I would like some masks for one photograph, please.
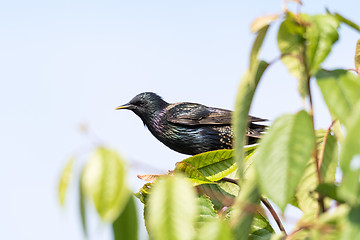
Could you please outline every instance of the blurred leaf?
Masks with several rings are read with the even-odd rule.
[[[347,25],[357,31],[360,32],[360,26],[356,24],[350,20],[337,13],[335,13],[334,16],[341,22]]]
[[[338,35],[337,30],[339,26],[339,21],[333,15],[317,15],[311,16],[304,14],[299,15],[299,16],[289,12],[286,18],[281,25],[278,34],[278,45],[280,50],[283,55],[282,61],[288,68],[290,73],[294,76],[299,79],[299,91],[304,98],[308,93],[308,78],[316,73],[322,63],[328,55],[330,53],[332,45],[338,40]]]
[[[250,56],[250,70],[256,61],[257,61],[259,52],[261,48],[263,42],[266,35],[267,31],[269,27],[269,25],[267,25],[263,27],[258,31],[257,36],[253,44]]]
[[[360,61],[360,38],[357,42],[356,46],[355,57],[355,68],[358,72],[359,71]]]
[[[336,137],[326,130],[322,129],[320,129],[316,131],[316,133],[319,159],[320,161],[322,156],[322,160],[321,167],[320,169],[323,182],[334,182],[335,180],[336,169],[338,165],[338,145]],[[325,137],[327,133],[326,143],[325,141],[325,146],[323,146]],[[323,155],[321,156],[322,151]]]
[[[250,68],[244,75],[239,85],[235,106],[235,110],[233,114],[234,143],[234,156],[238,166],[238,170],[241,179],[243,172],[243,163],[244,151],[243,147],[245,143],[245,134],[247,130],[248,126],[248,116],[251,103],[253,97],[257,86],[262,76],[268,65],[268,63],[261,61],[255,61]]]
[[[234,238],[230,227],[227,221],[221,220],[217,218],[213,218],[211,221],[203,225],[200,229],[198,235],[198,240],[233,240]]]
[[[304,22],[310,22],[310,17],[305,14],[301,14],[300,17],[290,12],[288,12],[285,19],[281,24],[278,32],[277,39],[279,49],[282,54],[281,60],[287,67],[290,73],[299,80],[299,89],[302,96],[304,96],[308,93],[307,84],[307,74],[305,63],[305,36],[306,28]]]
[[[86,214],[85,199],[83,190],[82,185],[82,178],[80,178],[79,183],[79,207],[81,220],[82,226],[83,231],[85,236],[87,237],[87,227]]]
[[[117,218],[125,206],[130,195],[130,193],[125,183],[125,179],[126,175],[124,163],[120,157],[115,151],[104,148],[98,148],[87,163],[83,170],[82,178],[82,182],[85,195],[93,199],[96,209],[101,218],[104,220],[112,222]]]
[[[254,145],[255,148],[250,150],[245,151],[244,167],[244,171],[243,175],[246,179],[249,168],[253,167],[253,163],[255,159],[256,155],[256,150],[258,146],[259,145]],[[238,176],[239,175],[238,173],[234,176]]]
[[[168,239],[177,240],[192,240],[195,234],[194,223],[198,214],[195,196],[195,192],[188,180],[178,175],[173,176],[167,176],[160,179],[154,184],[148,201],[146,219],[149,229],[150,239],[163,240],[170,240]]]
[[[199,154],[188,158],[176,164],[175,171],[182,172],[186,174],[191,180],[198,184],[207,183],[219,180],[232,172],[236,170],[236,164],[233,158],[233,150],[217,150]]]
[[[265,134],[258,149],[255,164],[257,174],[262,192],[275,202],[284,211],[286,204],[290,201],[301,178],[303,176],[306,165],[310,158],[314,148],[315,138],[311,118],[305,111],[301,111],[295,115],[284,115],[274,121],[267,134]]]
[[[352,208],[351,208],[347,216],[345,225],[341,235],[341,240],[356,239],[360,239],[360,206],[356,206]]]
[[[210,222],[215,218],[217,218],[217,214],[214,208],[214,206],[210,199],[204,196],[200,196],[202,197],[197,198],[197,200],[199,211],[199,215],[196,222],[197,224],[197,228],[198,228],[209,222]]]
[[[282,233],[279,233],[273,234],[271,238],[269,239],[272,240],[283,240],[285,236],[284,237],[284,233],[280,232]]]
[[[324,196],[326,196],[338,202],[339,203],[344,203],[345,201],[338,196],[338,186],[333,183],[322,183],[317,186],[316,191],[323,195]]]
[[[66,191],[67,193],[68,186],[71,180],[72,174],[73,164],[75,159],[73,158],[71,158],[67,163],[61,175],[58,187],[58,194],[60,202],[61,205],[64,206],[66,195]]]
[[[341,144],[344,140],[344,136],[343,131],[341,124],[339,120],[334,120],[336,122],[333,124],[332,131],[333,131],[335,136],[336,136],[337,141]],[[333,120],[334,119],[335,119],[335,117],[331,116]]]
[[[251,240],[264,240],[268,239],[270,240],[272,236],[275,232],[266,218],[259,214],[256,214],[253,220],[252,226],[251,227],[251,231],[248,239]]]
[[[305,170],[296,190],[296,195],[295,195],[297,200],[298,206],[304,214],[307,214],[307,219],[312,218],[312,219],[316,217],[319,211],[318,198],[319,196],[315,190],[318,184],[317,172],[313,157],[311,160],[307,162]]]
[[[298,201],[298,207],[302,210],[304,214],[307,214],[307,219],[316,217],[319,210],[318,201],[319,196],[316,191],[315,191],[318,185],[317,168],[316,170],[315,160],[311,158],[307,165],[303,175],[298,185],[296,192],[296,197]],[[320,129],[316,131],[316,142],[318,149],[318,159],[320,160],[323,150],[323,158],[320,171],[321,171],[322,181],[327,182],[334,182],[337,165],[337,154],[338,156],[337,147],[337,143],[335,137],[330,134],[327,135],[327,130]],[[326,141],[323,147],[323,143],[326,136]]]
[[[227,207],[233,205],[236,196],[238,195],[240,188],[237,184],[235,184],[223,181],[220,181],[215,184],[204,184],[196,186],[197,191],[200,195],[204,194],[209,197],[217,210],[219,210],[226,206]]]
[[[344,230],[345,218],[348,212],[348,208],[344,205],[340,205],[342,206],[337,207],[332,211],[328,211],[320,215],[318,219],[313,223],[308,236],[308,239],[317,239],[332,240],[336,240],[340,239],[341,232]]]
[[[339,188],[339,196],[345,200],[352,205],[360,204],[360,186],[359,182],[360,170],[360,143],[359,139],[360,127],[360,100],[357,105],[355,105],[353,109],[353,113],[350,118],[348,123],[347,134],[343,143],[342,148],[340,154],[340,164],[343,174],[343,181]]]
[[[339,26],[339,21],[332,15],[327,14],[325,15],[315,15],[311,17],[311,21],[309,26],[306,31],[306,40],[307,44],[306,49],[307,62],[309,66],[310,70],[310,74],[313,75],[317,72],[320,67],[320,64],[323,62],[330,52],[333,44],[338,40],[339,36],[337,30]]]
[[[276,20],[280,17],[280,14],[272,14],[274,15],[269,15],[258,18],[254,21],[253,22],[251,26],[251,31],[253,32],[257,32],[257,36],[253,44],[250,56],[250,64],[249,69],[253,69],[254,63],[255,65],[258,60],[258,55],[263,43],[265,37],[269,27],[272,22]]]
[[[114,236],[114,240],[137,240],[138,238],[138,224],[136,207],[135,200],[133,196],[132,196],[128,198],[128,201],[123,211],[113,223],[112,227]]]
[[[251,32],[257,32],[265,27],[269,26],[272,22],[276,21],[282,14],[272,14],[270,15],[266,15],[256,18],[251,24]]]
[[[341,123],[346,125],[349,117],[354,108],[356,103],[360,98],[360,78],[348,71],[340,69],[337,70],[329,71],[322,70],[318,72],[316,76],[318,84],[321,90],[322,94],[331,114],[335,116]]]
[[[252,224],[254,220],[254,217],[259,209],[260,209],[259,205],[260,199],[260,194],[257,186],[256,175],[254,168],[250,168],[249,171],[252,171],[248,174],[248,178],[244,180],[241,186],[241,190],[238,196],[235,201],[234,208],[231,215],[230,222],[237,240],[248,239],[248,236],[251,232]]]

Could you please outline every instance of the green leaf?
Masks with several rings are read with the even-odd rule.
[[[176,164],[175,171],[182,172],[186,174],[192,181],[198,184],[209,183],[219,180],[232,172],[236,170],[236,163],[233,158],[233,150],[217,150],[199,154],[188,158]]]
[[[307,83],[307,72],[305,60],[305,36],[306,28],[304,22],[310,22],[310,17],[305,14],[301,14],[300,17],[290,12],[288,12],[285,19],[281,24],[278,32],[277,39],[279,49],[282,54],[281,60],[287,67],[290,73],[299,80],[299,91],[303,97],[308,94]]]
[[[135,194],[135,198],[136,197],[144,204],[146,204],[148,197],[150,193],[150,189],[151,189],[153,183],[147,183],[145,184],[144,184],[142,188],[138,191],[139,192]]]
[[[272,240],[283,240],[285,237],[284,233],[282,231],[281,233],[273,234],[271,238],[269,239]]]
[[[271,15],[266,15],[256,18],[251,24],[251,25],[250,29],[252,33],[258,32],[264,28],[264,27],[268,26],[278,19],[283,14],[269,14]]]
[[[212,221],[213,219],[217,217],[217,214],[214,208],[214,206],[210,199],[204,196],[197,198],[198,205],[199,211],[199,215],[196,222],[197,224],[197,228],[199,228],[205,224]]]
[[[234,208],[231,215],[230,220],[231,225],[234,231],[234,235],[236,236],[238,240],[247,240],[250,233],[252,229],[251,229],[253,221],[259,207],[260,198],[260,194],[258,189],[257,184],[256,174],[254,168],[249,168],[248,178],[244,180],[239,194],[235,201]]]
[[[58,187],[58,194],[60,202],[61,205],[64,206],[67,189],[71,180],[72,174],[73,164],[75,159],[73,158],[71,158],[67,163],[61,175]]]
[[[129,197],[128,201],[123,211],[113,223],[112,227],[114,236],[114,240],[137,240],[138,238],[138,224],[136,207],[135,200],[133,196]]]
[[[163,240],[189,240],[193,239],[195,232],[194,224],[197,216],[196,194],[190,182],[184,178],[178,175],[168,176],[161,178],[154,183],[148,201],[146,219],[149,229],[150,239]]]
[[[340,236],[345,226],[346,217],[349,211],[348,207],[344,205],[340,205],[331,211],[324,212],[326,213],[321,214],[317,220],[311,224],[310,234],[307,239],[317,239],[332,240],[336,240],[340,239]],[[297,239],[295,234],[294,239]],[[348,238],[351,239],[353,238]]]
[[[301,111],[295,115],[284,115],[274,121],[268,132],[263,138],[261,143],[258,149],[255,163],[255,167],[262,192],[271,198],[283,211],[291,199],[300,180],[303,175],[306,165],[310,158],[314,148],[315,138],[311,118],[305,111]]]
[[[323,182],[327,182],[331,183],[335,181],[336,168],[338,167],[338,145],[336,137],[331,133],[333,132],[327,132],[329,131],[322,129],[320,129],[316,131],[316,132],[319,160],[320,161],[322,160],[321,166],[320,170]],[[324,146],[324,141],[326,137],[325,145]]]
[[[226,206],[227,207],[233,205],[235,198],[238,194],[240,190],[240,187],[236,184],[223,181],[220,181],[215,184],[204,184],[196,186],[197,191],[199,194],[203,194],[209,197],[217,210],[219,210]]]
[[[227,221],[221,220],[217,218],[213,218],[211,221],[205,224],[200,228],[197,239],[200,240],[233,240],[234,238],[230,227]]]
[[[356,24],[350,20],[337,13],[335,13],[334,16],[341,22],[347,25],[357,31],[360,32],[360,26]]]
[[[351,208],[346,219],[346,222],[340,238],[341,240],[356,239],[360,239],[360,206],[356,206],[352,208]]]
[[[338,202],[339,203],[343,203],[345,202],[343,198],[342,200],[340,196],[339,198],[338,190],[338,186],[333,183],[322,183],[317,186],[316,191],[323,195],[324,196],[326,196]]]
[[[272,236],[275,232],[266,218],[259,214],[256,214],[253,220],[252,226],[251,227],[251,231],[248,239],[251,240],[264,240],[268,239],[270,240]]]
[[[329,14],[324,15],[315,15],[311,17],[311,21],[309,26],[306,31],[306,42],[307,44],[306,49],[307,63],[310,69],[310,74],[313,75],[318,71],[322,62],[323,62],[330,52],[333,44],[338,40],[339,36],[337,31],[339,27],[339,22],[336,17]]]
[[[349,117],[354,108],[356,103],[360,98],[360,78],[348,71],[340,69],[336,70],[330,71],[321,70],[316,74],[317,83],[321,90],[322,94],[331,114],[341,121],[341,123],[346,125]]]
[[[296,193],[296,197],[298,201],[298,205],[301,210],[307,215],[307,220],[315,218],[319,210],[318,201],[318,195],[316,191],[319,181],[318,180],[317,171],[314,158],[311,158],[307,165],[303,175],[298,185]],[[322,181],[327,182],[334,182],[337,165],[337,157],[338,153],[337,148],[338,148],[336,140],[334,136],[330,134],[328,134],[327,130],[321,129],[316,131],[316,142],[318,149],[318,158],[320,162],[320,160],[322,155],[322,161],[320,171],[321,171]],[[325,145],[323,145],[325,140],[326,140]],[[326,203],[329,205],[329,202]]]
[[[355,59],[355,68],[358,72],[360,69],[359,70],[360,63],[360,38],[357,42],[356,47],[355,56],[354,61]]]
[[[243,165],[244,151],[243,147],[245,143],[245,134],[247,130],[248,126],[248,116],[251,103],[253,97],[257,86],[264,72],[268,66],[268,63],[261,61],[255,61],[251,67],[244,75],[240,83],[238,90],[235,106],[235,110],[233,114],[234,144],[234,150],[235,148],[234,156],[236,161],[238,165],[238,170],[241,179],[243,172]]]
[[[92,198],[98,213],[103,220],[113,222],[119,215],[125,206],[130,195],[130,193],[125,183],[126,178],[125,166],[124,162],[117,153],[116,151],[110,150],[102,147],[97,149],[85,166],[83,170],[82,179],[83,188],[86,196]]]
[[[87,237],[87,226],[86,213],[85,198],[83,189],[82,184],[82,178],[80,178],[79,181],[79,206],[81,221],[83,232],[86,237]]]
[[[318,15],[310,16],[305,14],[295,15],[289,12],[286,18],[281,25],[278,34],[278,45],[280,50],[283,55],[282,61],[288,68],[290,73],[294,76],[299,79],[299,91],[303,98],[308,94],[308,80],[310,76],[315,74],[320,67],[321,63],[323,62],[330,52],[333,44],[338,40],[338,35],[337,30],[339,26],[339,22],[336,17],[329,14],[323,15]]]
[[[340,154],[340,166],[342,170],[343,174],[343,181],[339,188],[339,195],[349,203],[352,205],[360,204],[360,186],[359,182],[360,170],[360,143],[359,139],[360,127],[360,100],[357,105],[354,106],[353,113],[348,122],[347,135],[344,140]]]
[[[316,166],[312,157],[311,160],[307,162],[305,170],[296,190],[296,195],[295,195],[297,200],[298,206],[306,216],[307,220],[315,218],[319,212],[318,195],[315,191],[319,181],[318,180]]]
[[[260,27],[262,28],[257,31],[257,36],[253,44],[250,56],[250,70],[256,61],[257,61],[259,52],[263,43],[265,37],[268,29],[269,27],[269,25],[264,25],[266,26]]]

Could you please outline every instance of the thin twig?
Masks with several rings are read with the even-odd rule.
[[[221,180],[235,184],[239,185],[238,184],[238,181],[235,179],[225,177],[221,179]]]
[[[314,114],[312,97],[311,90],[311,86],[310,82],[311,78],[310,69],[306,60],[306,44],[303,44],[303,47],[299,50],[301,50],[301,52],[299,56],[300,60],[303,64],[306,76],[307,85],[307,89],[309,97],[309,106],[310,104],[309,114],[311,118],[312,122],[313,130],[315,132]],[[318,180],[319,185],[322,181],[321,173],[319,165],[318,150],[316,140],[315,138],[314,142],[315,141],[313,152],[313,156],[316,168],[316,169],[317,176]],[[318,213],[323,213],[325,210],[324,198],[320,196],[318,199],[319,208],[320,212]]]
[[[287,234],[284,227],[283,226],[281,221],[275,210],[273,208],[270,203],[266,198],[262,197],[260,197],[261,202],[262,202],[269,211],[272,216],[277,224],[281,232],[282,231],[287,237]],[[233,179],[225,177],[221,179],[221,180],[235,184],[239,185],[236,179]]]
[[[316,139],[315,141],[315,145],[313,153],[314,160],[315,160],[317,176],[319,184],[322,180],[320,169],[318,154],[316,143]],[[311,91],[310,82],[310,76],[308,76],[307,84],[308,84],[309,102],[310,106],[309,115],[311,116],[314,132],[315,130],[314,123],[313,106]]]
[[[319,159],[317,163],[318,164],[317,169],[319,169],[320,174],[321,172],[321,168],[324,156],[326,144],[326,142],[330,133],[332,127],[336,121],[337,120],[333,120],[333,121],[327,130],[323,139],[322,145],[321,148],[319,155]],[[323,197],[320,193],[319,196],[318,201],[319,203],[321,213],[326,211],[324,200],[324,195]],[[321,175],[320,176],[321,178]]]
[[[282,59],[283,57],[290,56],[297,57],[292,53],[282,53],[281,55],[275,58],[269,62],[269,66]]]
[[[276,222],[281,232],[282,231],[286,236],[287,234],[284,227],[283,226],[281,221],[275,210],[273,208],[269,201],[266,198],[262,197],[260,198],[262,203],[264,204],[271,214]]]
[[[316,167],[316,171],[319,185],[322,181],[321,172],[318,154],[318,149],[316,139],[315,140],[315,146],[313,152],[313,156]],[[313,110],[313,105],[311,92],[310,83],[310,75],[308,75],[308,88],[310,109],[309,114],[311,116],[313,127],[314,133],[315,131],[314,121]],[[325,207],[324,198],[321,196],[320,195],[318,199],[319,209],[319,213],[321,213],[325,212]]]

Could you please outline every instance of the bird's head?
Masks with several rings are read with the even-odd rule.
[[[137,95],[128,103],[120,106],[115,109],[117,110],[124,109],[128,109],[133,111],[136,114],[145,122],[150,118],[152,118],[155,113],[162,110],[163,109],[168,105],[168,103],[164,101],[161,97],[156,94],[152,92],[145,92]]]

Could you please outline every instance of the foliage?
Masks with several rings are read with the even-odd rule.
[[[345,24],[360,33],[359,26],[337,13],[330,13],[311,15],[303,13],[294,13],[287,10],[282,13],[261,17],[255,20],[251,28],[257,35],[251,50],[248,69],[240,82],[233,119],[234,137],[234,150],[219,150],[192,156],[176,164],[175,170],[163,175],[144,175],[139,178],[150,181],[135,195],[144,205],[144,218],[150,239],[158,240],[165,239],[212,239],[217,240],[246,239],[360,239],[360,140],[360,80],[359,76],[360,52],[360,40],[354,45],[356,74],[346,69],[323,69],[322,65],[340,36],[339,27]],[[116,151],[102,147],[95,150],[82,169],[79,183],[80,209],[84,231],[86,233],[87,203],[92,202],[101,219],[112,224],[115,239],[137,239],[137,209],[126,183],[126,164]],[[277,117],[264,135],[259,144],[252,146],[245,146],[245,132],[247,128],[247,118],[253,97],[265,71],[271,67],[272,63],[280,59],[297,81],[299,86],[299,96],[306,102],[304,109]],[[310,81],[315,81],[319,87],[333,121],[327,129],[314,129],[314,116],[321,113],[314,112]],[[281,56],[268,63],[259,59],[260,50],[270,27],[276,21],[281,21],[277,34],[277,41]],[[287,233],[282,224],[281,214],[290,203],[305,213],[292,232]],[[72,174],[74,159],[71,159],[64,169],[59,185],[59,197],[61,205],[64,205],[66,193]],[[273,219],[280,230],[276,232],[268,220]],[[336,180],[335,173],[341,169],[342,180]],[[276,204],[281,209],[276,212],[272,206]]]

